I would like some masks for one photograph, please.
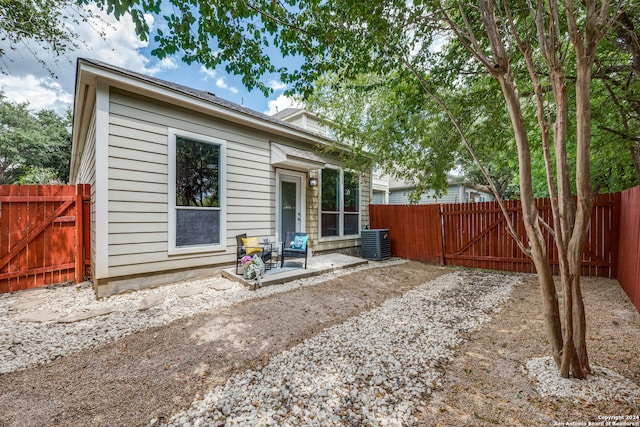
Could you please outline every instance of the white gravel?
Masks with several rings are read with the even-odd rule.
[[[526,366],[530,379],[534,382],[534,386],[540,395],[567,398],[580,403],[612,400],[632,402],[640,402],[640,387],[628,379],[609,369],[592,364],[592,372],[585,380],[566,379],[561,377],[551,357],[541,357],[527,360]]]
[[[372,310],[326,330],[312,338],[272,358],[261,371],[246,371],[229,379],[224,387],[219,387],[194,402],[189,410],[175,415],[167,422],[171,426],[236,425],[266,426],[270,425],[293,426],[364,425],[397,426],[416,425],[415,407],[437,384],[444,371],[443,365],[453,358],[458,347],[465,339],[466,334],[479,328],[508,298],[519,277],[475,272],[454,272],[427,283]]]
[[[174,415],[170,420],[152,420],[151,425],[166,421],[173,426],[209,425],[294,426],[359,425],[404,426],[416,425],[415,409],[439,382],[446,363],[451,360],[469,332],[476,330],[507,301],[514,286],[520,282],[522,276],[468,271],[459,271],[438,278],[343,323],[332,327],[310,339],[272,358],[261,371],[245,371],[229,379],[226,385],[196,399],[188,410]],[[261,297],[319,283],[360,270],[406,262],[395,260],[377,263],[251,291],[239,284],[218,277],[189,281],[97,300],[89,284],[0,295],[0,373],[17,371],[111,341],[145,329],[248,299]],[[640,399],[640,387],[610,370],[594,365],[594,374],[586,380],[577,382],[560,378],[549,358],[538,358],[527,361],[526,371],[542,396],[568,397],[582,401],[609,399],[634,400]],[[91,312],[103,314],[83,320],[69,318]],[[51,319],[43,322],[24,321],[30,316]],[[146,303],[158,305],[142,310]]]
[[[35,364],[46,363],[66,355],[103,344],[152,327],[164,325],[178,319],[198,314],[218,307],[231,305],[241,301],[287,291],[303,286],[312,285],[361,270],[407,262],[403,260],[390,260],[337,271],[314,277],[292,281],[281,285],[264,287],[253,292],[240,284],[220,277],[211,277],[117,295],[98,301],[89,283],[5,294],[0,294],[0,374],[24,369]],[[71,316],[99,310],[111,313],[71,323],[65,323]],[[139,307],[154,297],[164,301],[159,305],[141,312]],[[23,321],[37,316],[51,320],[43,322]]]

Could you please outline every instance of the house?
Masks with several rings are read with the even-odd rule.
[[[290,107],[291,108],[286,108],[273,114],[272,117],[303,128],[313,133],[327,137],[332,137],[332,133],[331,128],[314,113],[306,109]]]
[[[371,204],[388,204],[390,195],[390,188],[391,176],[383,171],[375,165],[374,166],[372,172],[372,193]]]
[[[290,107],[276,113],[271,116],[298,126],[323,136],[332,137],[333,133],[330,126],[314,113],[306,109]],[[389,197],[389,188],[390,176],[374,165],[372,173],[371,190],[371,204],[383,204],[388,203]]]
[[[434,192],[431,190],[421,196],[417,204],[450,203],[465,203],[491,201],[495,200],[489,188],[480,185],[474,184],[459,178],[449,176],[448,181],[448,191],[440,197],[436,197]],[[415,185],[409,182],[396,179],[391,179],[389,185],[389,195],[388,204],[409,204],[409,194],[414,190]],[[376,202],[372,201],[372,204]]]
[[[79,59],[77,64],[70,182],[91,184],[91,266],[94,289],[99,297],[125,291],[155,286],[220,270],[236,262],[236,235],[243,233],[280,242],[287,231],[307,231],[313,252],[338,251],[357,254],[360,244],[360,230],[367,225],[371,176],[346,170],[338,152],[323,149],[335,144],[331,138],[221,99],[213,94],[168,82],[89,59]]]

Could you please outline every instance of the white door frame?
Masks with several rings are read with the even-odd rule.
[[[275,191],[276,199],[275,211],[276,227],[275,234],[276,238],[276,242],[282,242],[285,236],[280,236],[281,224],[280,212],[281,210],[281,198],[280,191],[282,181],[287,181],[287,177],[294,177],[300,179],[300,184],[298,188],[297,203],[299,205],[300,215],[300,221],[297,221],[297,225],[300,229],[295,231],[306,232],[306,183],[307,175],[306,173],[282,169],[276,169],[276,187]]]

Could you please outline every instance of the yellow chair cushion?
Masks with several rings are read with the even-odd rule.
[[[251,237],[247,238],[242,238],[242,242],[245,249],[246,254],[260,253],[262,250],[257,237]]]

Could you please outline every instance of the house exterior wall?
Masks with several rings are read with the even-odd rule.
[[[308,114],[304,111],[301,112],[292,116],[288,117],[284,117],[283,120],[287,122],[305,129],[311,132],[322,135],[327,136],[328,134],[328,130],[326,126],[322,124],[319,120]]]
[[[80,164],[76,180],[76,184],[84,183],[90,185],[90,197],[91,201],[90,208],[90,238],[91,260],[95,260],[96,248],[96,235],[95,231],[96,213],[96,158],[96,113],[94,108],[91,113],[91,116],[88,127],[85,142],[85,147],[80,160]],[[93,264],[92,271],[95,271]],[[92,277],[95,275],[92,272]]]
[[[106,203],[106,238],[98,239],[94,230],[101,228],[96,222],[96,193],[92,194],[92,249],[98,252],[92,254],[93,272],[94,287],[99,297],[124,291],[163,284],[235,263],[236,244],[235,235],[243,233],[252,236],[275,238],[275,202],[276,172],[270,162],[270,141],[309,150],[309,146],[285,138],[254,130],[203,114],[117,89],[111,88],[108,92],[108,123],[102,127],[108,129],[105,183]],[[226,144],[226,237],[219,251],[175,255],[169,253],[169,129],[177,129],[223,140]],[[310,236],[312,249],[316,252],[359,248],[360,238],[320,241],[318,191],[306,186],[306,229]],[[81,164],[76,181],[92,183],[92,193],[101,186],[95,170],[100,161],[97,157],[96,128],[96,114],[87,134]],[[370,176],[361,180],[361,224],[368,224],[368,202],[370,191]],[[337,164],[337,157],[321,155],[328,163]]]
[[[109,276],[122,276],[166,270],[183,269],[235,261],[235,234],[245,233],[249,235],[270,236],[275,226],[274,175],[269,162],[269,141],[266,137],[187,110],[179,109],[112,90],[110,103],[109,152]],[[227,141],[226,250],[186,255],[168,255],[168,128],[173,128],[221,139]]]
[[[450,185],[446,194],[436,198],[435,193],[431,190],[422,195],[418,203],[419,204],[452,203],[465,203],[470,201],[467,193],[470,192],[475,194],[479,197],[484,197],[484,201],[492,201],[493,197],[490,193],[482,191],[462,185]],[[398,189],[391,189],[389,195],[389,204],[409,204],[409,195],[412,189],[408,188],[402,188]]]
[[[334,237],[320,237],[320,186],[311,188],[307,192],[307,202],[308,206],[307,215],[307,231],[313,243],[312,247],[315,252],[342,252],[354,255],[359,255],[361,243],[360,236]],[[360,228],[369,227],[369,208],[371,189],[371,173],[365,173],[360,176],[360,208],[359,212],[360,216]],[[333,163],[333,166],[343,166],[336,162],[336,159],[327,159],[328,163]],[[310,176],[320,178],[318,171],[312,171]]]

